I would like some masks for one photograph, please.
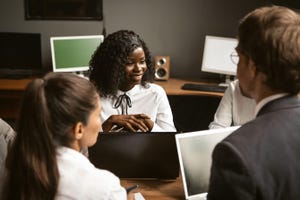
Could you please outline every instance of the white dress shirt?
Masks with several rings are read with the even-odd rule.
[[[153,83],[148,83],[150,84],[146,88],[141,85],[135,85],[130,91],[124,92],[119,90],[117,93],[117,97],[125,93],[130,98],[132,107],[127,106],[127,114],[145,114],[149,116],[154,123],[154,128],[150,131],[154,132],[169,131],[173,132],[177,131],[174,125],[172,112],[169,103],[166,93],[162,87]],[[115,109],[115,104],[118,98],[114,97],[101,97],[101,102],[102,106],[101,117],[102,123],[106,120],[112,115],[118,115],[122,114],[122,110],[121,106]]]
[[[220,103],[214,116],[214,121],[210,123],[209,128],[210,129],[217,128],[221,128],[228,127],[232,125],[236,126],[241,125],[253,119],[254,119],[255,115],[254,116],[255,108],[256,104],[254,99],[253,99],[246,97],[241,93],[238,80],[237,80],[230,82],[230,83],[223,96]]]
[[[98,200],[118,200],[127,199],[127,195],[125,189],[121,187],[119,178],[110,172],[106,170],[102,170],[95,168],[93,164],[83,155],[77,151],[70,148],[64,147],[58,147],[57,150],[57,161],[59,172],[59,181],[58,190],[55,199],[58,200]]]

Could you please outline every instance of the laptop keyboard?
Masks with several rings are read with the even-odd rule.
[[[223,86],[211,84],[199,84],[189,83],[185,83],[181,88],[184,90],[190,90],[199,91],[216,92],[223,92],[228,88],[225,86]]]

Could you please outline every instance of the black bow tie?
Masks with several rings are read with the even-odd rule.
[[[116,109],[121,106],[122,112],[122,114],[128,114],[128,107],[132,107],[131,100],[129,96],[125,93],[124,94],[119,96],[116,101],[114,105],[114,109],[115,107]]]

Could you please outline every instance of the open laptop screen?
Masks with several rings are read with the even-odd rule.
[[[175,132],[156,132],[146,133],[138,132],[132,133],[126,132],[118,132],[114,133],[100,133],[97,142],[93,147],[89,148],[89,157],[92,163],[97,167],[102,169],[106,169],[112,172],[120,178],[143,178],[166,179],[174,179],[179,176],[179,163],[175,140]]]
[[[184,189],[186,199],[190,199],[192,197],[202,197],[206,196],[208,189],[212,159],[212,154],[213,150],[217,143],[218,143],[230,134],[240,126],[233,127],[216,129],[193,132],[184,133],[180,134],[176,134],[176,143],[180,166]]]

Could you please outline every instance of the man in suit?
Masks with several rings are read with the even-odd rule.
[[[256,118],[244,125],[221,142],[214,148],[209,190],[207,198],[211,200],[221,199],[236,200],[246,200],[250,199],[265,200],[300,200],[300,101],[297,95],[300,89],[300,16],[292,10],[282,7],[273,6],[260,8],[251,12],[241,20],[238,31],[238,45],[236,49],[239,56],[237,74],[243,94],[256,100]]]

